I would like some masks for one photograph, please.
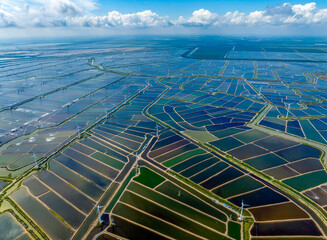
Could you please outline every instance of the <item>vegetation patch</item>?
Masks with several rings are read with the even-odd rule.
[[[140,171],[140,175],[134,178],[135,181],[147,186],[151,188],[154,188],[165,180],[164,178],[152,171],[147,168],[143,167],[141,167]]]

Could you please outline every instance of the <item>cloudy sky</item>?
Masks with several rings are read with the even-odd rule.
[[[327,0],[318,0],[314,2],[302,1],[293,1],[283,2],[272,0],[268,1],[264,0],[152,0],[145,1],[140,0],[0,0],[0,38],[17,37],[64,36],[125,34],[205,34],[238,35],[280,35],[289,36],[298,35],[327,36]]]

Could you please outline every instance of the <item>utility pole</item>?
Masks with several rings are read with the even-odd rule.
[[[138,156],[136,152],[135,151],[136,164],[137,169],[139,167],[138,160]]]
[[[159,126],[157,122],[156,125],[156,136],[159,137]]]
[[[241,223],[243,219],[243,214],[244,206],[250,206],[246,204],[245,205],[243,200],[242,200],[240,211],[241,211],[239,216],[238,219]]]
[[[37,155],[36,157],[35,153],[33,153],[34,160],[36,168],[39,169],[40,168],[37,162]]]
[[[108,110],[109,109],[105,108],[105,117],[108,118]]]
[[[138,156],[136,152],[135,151],[136,165],[136,175],[139,175],[140,171],[139,173],[139,169]]]
[[[114,220],[112,216],[110,216],[110,226],[115,226]]]
[[[287,107],[287,111],[286,118],[287,119],[289,115],[290,105],[292,104],[289,103],[285,105],[289,106]]]
[[[241,223],[243,219],[243,213],[244,203],[242,199],[241,207],[240,211],[241,209],[240,215],[238,219]]]
[[[77,126],[77,130],[79,138],[81,138],[80,127],[81,126]]]

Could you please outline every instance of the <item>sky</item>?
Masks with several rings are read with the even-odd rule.
[[[128,13],[141,11],[149,9],[163,16],[169,16],[173,18],[177,18],[180,16],[191,16],[193,11],[203,8],[222,15],[229,11],[233,12],[236,11],[247,13],[257,10],[262,10],[269,6],[275,6],[285,2],[282,1],[268,0],[146,0],[148,1],[140,0],[102,0],[97,2],[103,7],[98,10],[99,13],[104,13],[108,12],[108,9],[115,10],[124,13]],[[316,0],[315,3],[321,8],[327,8],[327,0]],[[310,3],[310,1],[294,1],[286,1],[292,4],[303,4]]]
[[[279,1],[271,0],[177,0],[67,0],[0,0],[0,38],[31,37],[37,38],[41,37],[74,36],[99,36],[144,34],[151,35],[168,34],[175,35],[188,34],[203,35],[272,36],[327,36],[327,0],[304,1],[300,0]]]

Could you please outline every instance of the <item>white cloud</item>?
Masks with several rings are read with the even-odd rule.
[[[171,23],[167,17],[162,17],[155,13],[149,10],[144,11],[130,14],[123,14],[117,11],[109,12],[107,16],[87,16],[72,18],[70,22],[73,25],[77,25],[87,27],[166,27],[171,25]]]
[[[253,11],[255,12],[251,12],[247,18],[246,22],[250,24],[254,24],[263,22],[265,23],[269,23],[271,18],[270,16],[266,16],[264,11]]]
[[[238,25],[242,23],[243,22],[244,22],[245,15],[244,13],[240,13],[237,11],[233,12],[232,14],[232,12],[228,12],[224,15],[222,19],[223,19],[222,22],[224,24],[234,24]]]
[[[194,26],[213,25],[217,22],[218,15],[209,11],[210,10],[200,9],[198,10],[193,12],[192,17],[189,19],[185,21],[185,19],[180,18],[181,22],[179,23],[186,25]]]
[[[159,27],[163,28],[174,27],[182,28],[195,27],[201,28],[202,27],[219,29],[220,27],[243,26],[253,27],[258,26],[302,26],[323,25],[327,23],[327,9],[319,9],[315,3],[299,4],[294,5],[287,3],[268,7],[263,10],[257,10],[247,14],[237,11],[220,15],[205,9],[201,9],[194,11],[191,17],[187,18],[182,16],[175,20],[159,15],[151,10],[147,10],[135,13],[123,14],[117,11],[110,11],[107,15],[101,16],[95,16],[93,12],[97,7],[96,0],[1,0],[0,5],[0,28],[17,27],[17,28],[54,27],[68,27],[109,28],[150,28]]]
[[[32,0],[28,1],[14,0],[2,0],[0,3],[0,27],[7,27],[16,26],[20,28],[29,27],[48,27],[67,26],[67,18],[69,21],[70,18],[81,15],[87,15],[96,8],[96,3],[92,0]]]
[[[269,7],[262,11],[254,11],[248,14],[242,13],[238,11],[232,12],[228,12],[224,15],[220,16],[207,10],[201,9],[193,12],[193,15],[188,20],[182,17],[177,21],[179,24],[197,26],[210,26],[233,25],[247,25],[270,24],[274,25],[279,24],[323,24],[327,22],[327,9],[318,9],[315,2],[302,5],[301,4],[293,5],[289,3],[286,3],[271,7]]]
[[[69,0],[40,0],[40,2],[43,6],[44,10],[48,13],[55,16],[58,15],[63,15],[74,16],[79,14],[83,12],[83,9],[76,4],[76,3]]]
[[[0,8],[0,27],[14,27],[16,25],[14,20],[14,16],[11,14]]]
[[[326,22],[327,18],[327,9],[318,9],[316,5],[316,3],[310,3],[303,5],[299,4],[292,6],[292,12],[293,14],[286,19],[285,18],[285,23],[298,23],[303,24],[322,23]]]

